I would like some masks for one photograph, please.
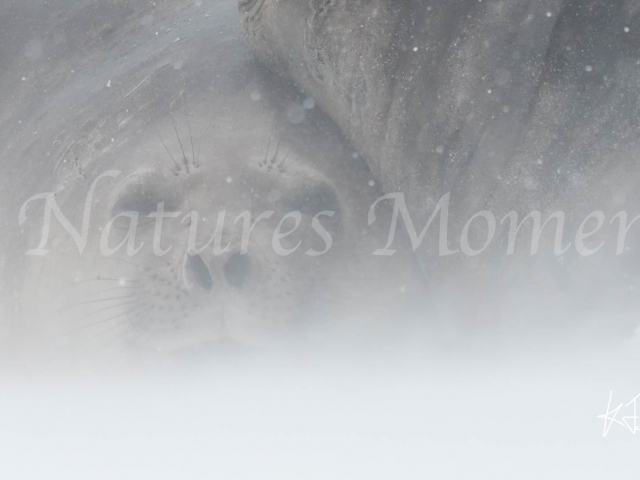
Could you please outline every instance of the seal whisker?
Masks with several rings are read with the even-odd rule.
[[[171,114],[172,121],[177,138],[182,152],[183,158],[183,162],[185,166],[187,175],[189,172],[189,166],[187,157],[179,134],[177,128],[173,114]]]
[[[190,120],[187,119],[188,126],[189,130],[189,134],[191,143],[192,151],[192,156],[193,166],[198,169],[198,162],[195,153],[193,138],[191,127]]]
[[[274,155],[269,163],[268,167],[268,171],[270,172],[274,165],[276,161],[279,150],[281,144],[281,140],[279,140],[277,145],[276,148]]]
[[[115,324],[107,328],[102,331],[95,334],[95,337],[101,337],[110,332],[125,326],[129,321],[128,319],[124,319],[119,321]],[[128,328],[122,332],[122,335],[115,338],[112,340],[114,341],[129,333],[140,329],[137,325],[129,324]],[[140,331],[139,335],[142,335],[143,331]]]
[[[279,163],[277,168],[280,170],[292,151],[292,149],[290,149],[285,156],[281,162]]]
[[[302,159],[299,157],[287,165],[282,167],[281,170],[279,167],[279,169],[281,173],[285,173],[289,168],[300,160]]]
[[[119,322],[115,325],[109,327],[102,331],[95,334],[96,337],[103,337],[107,334],[112,331],[120,328],[127,324],[127,320]],[[111,343],[113,343],[121,338],[128,333],[134,330],[133,326],[128,328],[128,329],[118,335],[109,342],[102,346],[107,346]]]
[[[156,177],[161,180],[165,179],[161,176],[157,174],[144,172],[145,173],[135,173],[130,175],[123,180],[122,180],[118,186],[118,188],[121,188],[123,184],[124,184],[129,180],[134,177],[139,176],[152,176]]]
[[[96,277],[98,278],[86,279],[77,281],[70,284],[65,287],[64,286],[65,290],[74,286],[75,286],[92,282],[100,281],[121,282],[124,280],[125,282],[140,283],[136,280],[130,279],[122,279],[106,278]]]
[[[140,330],[140,333],[133,339],[141,344],[143,344],[148,343],[151,338],[152,338],[153,332],[149,331],[148,329],[145,333],[145,331]]]
[[[112,261],[124,263],[128,265],[134,266],[141,270],[146,278],[153,278],[150,269],[136,263],[121,259],[115,258],[108,258],[103,257],[97,259],[99,260]],[[160,258],[165,265],[171,267],[171,263],[160,256]],[[139,283],[138,279],[133,282]]]
[[[135,299],[135,300],[127,302],[122,302],[118,304],[105,307],[94,311],[87,314],[87,316],[91,316],[113,309],[134,304],[140,302],[140,299]]]
[[[93,292],[92,292],[88,295],[98,295],[103,294],[108,292],[124,290],[140,290],[146,288],[143,286],[140,285],[136,286],[122,286],[110,288],[105,289]]]
[[[171,158],[176,167],[177,171],[172,169],[170,170],[177,176],[181,170],[181,168],[170,151],[162,138],[158,132],[156,132],[159,138],[165,149]]]
[[[150,271],[146,268],[133,262],[128,261],[116,258],[100,258],[97,260],[114,261],[120,262],[137,267],[142,270],[146,272]]]
[[[105,319],[102,319],[98,321],[83,325],[71,331],[71,332],[75,332],[83,330],[89,328],[94,327],[98,325],[103,324],[108,322],[130,314],[138,310],[142,307],[144,307],[144,304],[135,307],[125,312],[122,312],[118,314]]]
[[[267,164],[268,156],[270,150],[270,146],[273,138],[273,127],[270,135],[266,152],[264,157],[260,164],[260,166],[264,166]]]
[[[70,305],[64,306],[56,312],[60,313],[66,310],[80,306],[109,301],[119,300],[129,298],[133,298],[138,295],[134,294],[132,295],[128,295],[124,296],[114,297],[104,299],[100,299],[85,301]],[[141,298],[150,296],[147,295]]]
[[[189,204],[189,214],[190,214],[194,211],[192,205],[190,195],[188,187],[186,191],[186,192],[188,204]],[[189,225],[187,226],[190,226],[190,222]]]
[[[104,348],[105,348],[112,344],[121,339],[126,335],[134,331],[135,331],[135,327],[131,327],[117,335],[102,346]],[[107,333],[115,329],[120,327],[127,322],[122,322],[115,326],[108,329],[103,332],[99,333],[98,336],[103,336]]]

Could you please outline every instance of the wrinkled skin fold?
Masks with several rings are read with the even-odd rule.
[[[246,41],[260,60],[310,94],[358,148],[387,192],[403,192],[417,228],[423,228],[440,196],[451,191],[450,236],[457,237],[469,218],[478,211],[489,210],[500,220],[511,210],[523,216],[534,210],[565,212],[569,236],[589,212],[601,210],[611,218],[622,209],[632,218],[638,214],[640,170],[638,160],[638,63],[640,59],[640,5],[633,1],[501,1],[285,0],[239,2]],[[545,305],[538,313],[543,317],[559,304],[572,311],[585,295],[605,310],[613,305],[634,308],[635,296],[624,293],[637,277],[637,254],[631,252],[620,258],[611,250],[587,261],[569,253],[561,261],[552,254],[529,258],[526,244],[510,259],[504,255],[504,245],[497,245],[473,261],[455,256],[440,258],[424,245],[416,251],[421,265],[433,288],[472,303],[474,312],[491,296],[493,304],[505,304],[504,299],[518,286],[533,306]],[[616,282],[615,294],[603,287]]]

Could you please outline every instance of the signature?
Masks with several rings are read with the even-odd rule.
[[[612,407],[613,391],[611,391],[610,394],[606,413],[597,417],[604,420],[603,436],[606,437],[614,424],[617,424],[630,430],[633,435],[640,431],[640,428],[637,408],[640,401],[640,394],[628,403],[626,405],[622,403],[616,407]],[[633,416],[622,416],[620,420],[618,417],[623,407],[629,410],[632,405],[633,407]]]

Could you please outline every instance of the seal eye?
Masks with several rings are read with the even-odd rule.
[[[304,215],[312,217],[321,212],[326,211],[340,212],[340,206],[339,201],[333,189],[326,185],[321,184],[308,187],[303,190],[298,192],[288,199],[283,202],[283,209],[287,211],[299,211]]]
[[[164,202],[164,207],[165,211],[174,211],[178,209],[180,203],[174,190],[169,189],[161,178],[151,175],[134,177],[130,182],[125,184],[114,203],[112,209],[112,213],[116,215],[123,212],[138,212],[142,222],[150,213],[156,212],[160,203]]]
[[[130,192],[119,199],[114,208],[115,211],[120,212],[130,211],[134,212],[138,212],[141,216],[145,216],[153,212],[157,211],[158,204],[164,201],[165,203],[165,209],[167,209],[166,202],[164,198],[156,192],[141,188],[141,189]]]

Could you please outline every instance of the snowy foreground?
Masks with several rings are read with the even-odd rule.
[[[640,392],[638,359],[627,353],[562,352],[541,350],[524,354],[491,353],[432,357],[385,355],[346,358],[342,356],[251,357],[184,360],[185,364],[125,374],[107,374],[98,380],[95,376],[55,376],[48,372],[46,381],[14,374],[5,377],[0,391],[0,442],[2,478],[13,479],[302,479],[547,478],[633,478],[640,469],[640,437],[614,421],[604,438],[604,416],[613,390],[610,411],[633,400]],[[634,416],[632,404],[610,415],[620,422]],[[625,420],[633,428],[634,418]]]

